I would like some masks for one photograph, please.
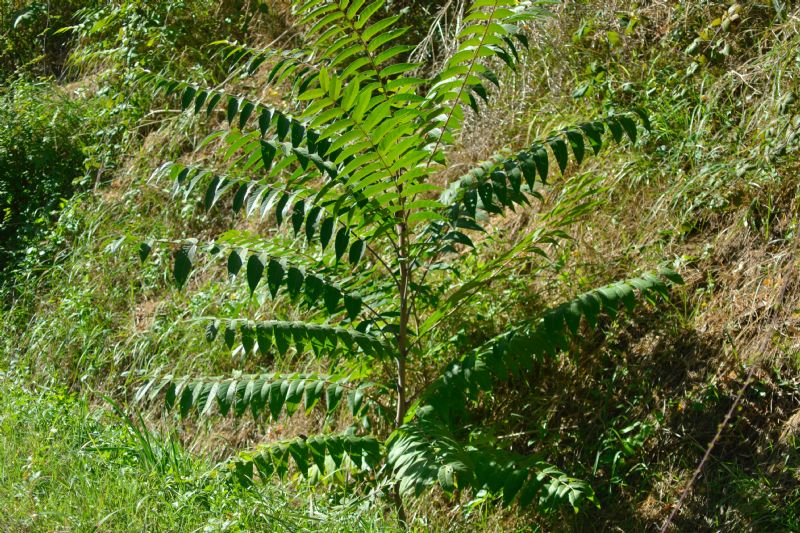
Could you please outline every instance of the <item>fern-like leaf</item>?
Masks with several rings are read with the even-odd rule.
[[[480,392],[490,391],[495,383],[509,378],[532,366],[534,361],[568,348],[570,337],[577,335],[582,319],[595,328],[602,312],[614,317],[622,308],[633,311],[638,290],[640,298],[651,299],[668,294],[668,283],[682,283],[680,277],[671,269],[663,268],[658,271],[615,283],[590,291],[545,312],[538,320],[518,325],[485,343],[480,347],[446,368],[444,372],[424,393],[417,408],[410,411],[405,424],[394,433],[387,443],[389,465],[402,490],[418,492],[437,482],[446,490],[467,486],[486,489],[501,496],[505,505],[517,501],[523,506],[535,501],[542,507],[551,509],[567,502],[576,508],[580,499],[593,499],[592,489],[584,482],[572,478],[534,457],[524,457],[508,453],[494,447],[485,448],[461,441],[454,433],[452,421],[455,412],[464,412]]]
[[[309,373],[282,374],[278,373],[236,375],[232,377],[179,377],[169,374],[150,378],[137,392],[135,402],[152,401],[162,394],[167,410],[178,406],[181,416],[185,417],[192,411],[205,415],[212,414],[215,404],[222,417],[231,412],[240,417],[249,409],[255,419],[263,413],[278,421],[282,415],[291,416],[303,405],[306,415],[316,408],[324,408],[330,417],[342,403],[344,397],[353,417],[358,415],[369,405],[363,399],[369,390],[378,386],[365,383],[353,385],[347,377],[336,377],[329,375]],[[359,402],[354,401],[357,394],[360,398]]]
[[[456,221],[461,217],[476,218],[477,209],[490,213],[502,213],[504,209],[529,203],[527,195],[537,196],[536,187],[537,174],[541,184],[546,184],[550,170],[553,166],[547,147],[562,173],[570,160],[566,148],[567,142],[573,147],[575,162],[580,165],[584,157],[584,142],[588,142],[596,155],[603,146],[603,133],[607,130],[615,142],[622,142],[620,121],[632,124],[630,131],[636,132],[636,125],[633,118],[626,114],[617,114],[601,120],[584,123],[572,128],[566,128],[542,141],[533,142],[529,148],[509,157],[497,154],[454,181],[442,195],[440,201],[448,207],[450,220]],[[630,138],[632,143],[637,139],[634,133]]]
[[[264,445],[255,450],[241,453],[230,464],[230,469],[238,480],[246,484],[253,482],[256,472],[265,481],[276,475],[281,478],[285,477],[290,467],[290,460],[305,478],[329,474],[341,470],[360,472],[373,470],[381,463],[383,456],[381,443],[372,436],[357,436],[350,433],[340,435],[326,435],[307,437],[297,437],[293,439]]]
[[[364,355],[379,358],[391,357],[394,348],[378,337],[350,328],[297,321],[253,321],[245,319],[233,319],[227,320],[209,319],[216,334],[208,336],[211,341],[217,336],[216,332],[220,331],[227,346],[233,348],[238,337],[245,353],[251,353],[256,350],[266,354],[273,346],[283,355],[294,345],[298,353],[305,353],[308,347],[319,356],[335,354],[338,345],[342,348],[341,352],[352,356],[356,346]],[[333,299],[339,295],[327,296],[322,296]]]
[[[428,389],[428,399],[424,402],[431,405],[445,416],[450,409],[461,410],[464,406],[464,397],[474,397],[478,392],[491,390],[495,381],[501,381],[532,367],[535,362],[569,348],[569,340],[578,334],[582,319],[592,328],[597,326],[599,317],[604,313],[613,318],[622,310],[632,311],[636,305],[638,292],[639,298],[651,300],[658,296],[667,297],[669,283],[682,284],[680,276],[670,269],[663,267],[658,270],[592,290],[547,311],[536,320],[514,326],[448,366],[439,378]]]
[[[462,489],[486,490],[502,498],[502,502],[507,506],[517,501],[522,508],[534,503],[542,510],[554,510],[567,503],[577,510],[580,500],[594,500],[594,493],[586,482],[568,476],[555,467],[534,456],[527,457],[490,446],[461,443],[447,426],[430,413],[431,408],[418,412],[414,421],[399,428],[387,442],[387,461],[402,493],[414,492],[418,494],[432,485],[437,484],[446,492]]]

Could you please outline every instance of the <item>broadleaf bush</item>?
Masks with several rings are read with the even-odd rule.
[[[8,274],[16,262],[26,255],[26,248],[31,247],[34,254],[41,250],[36,246],[60,209],[63,200],[68,199],[75,190],[75,181],[85,175],[86,148],[91,140],[82,132],[82,125],[87,119],[87,110],[85,106],[74,101],[47,81],[33,82],[20,79],[9,85],[0,95],[0,269]]]

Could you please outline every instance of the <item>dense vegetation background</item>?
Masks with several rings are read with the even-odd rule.
[[[421,498],[404,498],[406,525],[422,530],[659,530],[702,461],[703,468],[669,527],[682,531],[791,531],[800,529],[800,290],[798,277],[797,80],[800,61],[800,13],[793,3],[587,1],[541,4],[550,13],[527,23],[516,71],[502,71],[490,102],[466,113],[436,185],[448,185],[497,153],[514,154],[556,131],[639,108],[650,124],[637,121],[623,142],[595,146],[587,135],[585,161],[573,151],[562,173],[551,159],[550,179],[534,190],[541,197],[481,211],[475,218],[487,229],[469,255],[463,241],[445,264],[469,256],[452,279],[467,280],[573,206],[556,243],[541,243],[541,256],[509,265],[484,282],[488,296],[470,301],[442,325],[436,351],[409,372],[422,383],[433,382],[442,366],[522,321],[539,319],[547,309],[587,291],[668,263],[686,282],[628,312],[583,322],[556,357],[542,357],[477,400],[461,428],[472,444],[542,460],[581,485],[582,498],[526,506],[504,499],[508,486],[477,488],[437,484]],[[325,370],[314,356],[247,358],[218,341],[208,344],[200,316],[259,311],[273,300],[249,297],[246,278],[222,283],[230,268],[224,261],[198,261],[188,279],[173,260],[188,238],[208,243],[229,229],[273,234],[275,219],[247,220],[226,208],[208,209],[206,189],[187,195],[153,173],[167,160],[187,165],[225,165],[227,157],[206,135],[239,120],[229,106],[207,117],[186,112],[186,90],[170,98],[143,81],[142,72],[248,95],[285,110],[295,104],[287,87],[267,84],[269,69],[248,77],[232,69],[237,58],[210,43],[223,39],[259,50],[300,47],[307,37],[288,2],[181,0],[104,2],[0,0],[0,288],[3,298],[0,329],[0,528],[11,530],[398,530],[398,506],[378,474],[347,473],[307,483],[295,461],[282,477],[245,485],[230,479],[231,460],[246,450],[326,429],[364,428],[361,419],[345,413],[330,418],[302,408],[290,417],[181,416],[158,401],[135,401],[149,375],[238,376],[237,372],[319,373]],[[456,49],[469,3],[386,1],[381,14],[399,16],[423,77],[439,71]],[[309,316],[284,303],[269,308],[299,321]]]

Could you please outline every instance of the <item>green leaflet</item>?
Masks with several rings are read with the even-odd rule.
[[[328,285],[326,285],[323,290],[323,297],[326,309],[331,314],[335,313],[338,309],[338,305],[342,295],[340,291],[335,287]]]
[[[637,138],[637,132],[636,123],[629,117],[623,115],[619,117],[619,121],[632,143],[635,143]]]
[[[298,147],[302,142],[305,136],[305,127],[298,122],[295,121],[291,123],[291,143],[293,147]]]
[[[255,290],[262,277],[264,270],[264,262],[258,255],[251,255],[247,263],[247,280],[251,295]]]
[[[277,147],[273,143],[266,141],[261,141],[261,154],[263,166],[264,169],[267,170],[271,169],[274,158],[277,152]]]
[[[144,263],[149,256],[152,249],[152,245],[147,242],[141,242],[139,246],[138,254],[141,262]]]
[[[192,268],[193,258],[195,249],[194,245],[189,247],[182,247],[175,252],[173,274],[175,280],[179,288],[182,288],[185,284]]]
[[[247,101],[242,106],[240,113],[238,125],[239,125],[239,129],[244,129],[246,125],[248,120],[255,109],[255,105],[251,102]]]
[[[214,176],[208,186],[207,189],[204,200],[204,206],[207,212],[211,209],[216,202],[218,197],[218,190],[223,184],[223,182],[219,176]]]
[[[227,105],[227,121],[231,126],[235,117],[238,111],[239,101],[233,97],[229,97]]]
[[[194,99],[195,95],[197,91],[193,86],[187,86],[184,91],[181,100],[181,109],[183,110],[187,109]]]
[[[317,224],[320,214],[322,210],[320,206],[314,206],[309,211],[305,223],[305,233],[306,239],[309,243],[313,240],[316,230]]]
[[[330,217],[325,219],[322,223],[320,227],[320,241],[321,247],[324,251],[330,241],[332,236],[335,223],[335,219]]]
[[[233,277],[237,275],[243,266],[243,262],[239,253],[234,249],[229,255],[227,263],[227,267],[229,275]]]
[[[542,183],[546,183],[548,174],[548,160],[547,153],[543,146],[539,145],[533,149],[532,154],[537,169],[541,178]]]
[[[289,267],[287,274],[287,287],[288,291],[292,298],[298,296],[302,289],[304,281],[304,276],[301,270],[295,267]]]
[[[292,225],[295,235],[297,235],[302,227],[305,219],[305,202],[301,200],[301,201],[296,202],[293,208],[292,213],[291,219]]]
[[[232,205],[233,212],[239,212],[243,208],[246,198],[250,191],[250,186],[246,184],[240,184],[237,189]]]
[[[276,130],[276,134],[279,141],[283,141],[289,131],[291,124],[290,119],[285,115],[277,111],[275,119],[277,123]]]
[[[267,281],[270,292],[273,298],[275,298],[284,278],[285,271],[283,265],[278,261],[270,258],[267,269]]]
[[[194,110],[195,114],[199,114],[202,107],[206,102],[208,96],[208,92],[202,89],[196,96]]]
[[[252,353],[256,343],[256,334],[257,328],[253,325],[245,323],[241,325],[240,329],[242,346],[246,355]]]
[[[345,294],[344,297],[344,304],[347,311],[348,317],[351,320],[355,320],[359,314],[361,309],[362,303],[361,297],[357,295]]]
[[[219,325],[216,320],[209,323],[206,327],[206,333],[205,335],[207,342],[213,342],[218,334]]]
[[[236,331],[229,325],[225,328],[224,340],[226,345],[229,349],[233,348],[235,341],[236,335]]]
[[[579,127],[588,140],[595,156],[598,155],[602,147],[603,122],[598,121],[582,124]]]
[[[349,250],[349,261],[353,266],[357,265],[363,256],[365,248],[365,244],[363,240],[358,239],[352,243]]]
[[[559,168],[562,173],[565,171],[568,164],[568,155],[566,143],[561,138],[553,138],[547,141],[556,159]]]
[[[320,277],[313,275],[308,275],[305,280],[305,292],[307,301],[311,306],[319,299],[323,291],[325,285]]]
[[[271,110],[265,108],[260,112],[258,120],[259,126],[259,130],[262,137],[265,136],[270,126],[272,118],[272,114]],[[269,165],[265,164],[265,168],[269,168]]]
[[[214,93],[208,101],[206,112],[207,116],[210,116],[212,112],[216,107],[216,106],[223,96],[219,93]],[[195,109],[197,110],[197,106]]]
[[[349,232],[347,228],[340,228],[336,234],[335,243],[335,252],[337,261],[341,259],[347,249],[349,241]]]
[[[583,135],[579,132],[574,130],[567,130],[565,134],[573,151],[577,163],[581,164],[583,161],[585,151],[585,147],[583,139]],[[562,165],[562,172],[564,170]]]

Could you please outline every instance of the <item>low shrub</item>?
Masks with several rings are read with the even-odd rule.
[[[68,198],[74,192],[74,180],[84,175],[85,117],[83,104],[73,100],[47,82],[33,82],[21,80],[12,83],[0,93],[0,266],[5,277],[11,268],[25,253],[25,248],[42,237],[63,199]]]

